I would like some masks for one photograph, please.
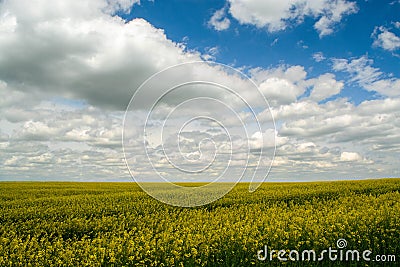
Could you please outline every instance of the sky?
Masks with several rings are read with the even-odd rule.
[[[180,0],[160,1],[116,0],[46,1],[0,0],[0,180],[132,181],[131,175],[142,181],[210,181],[222,176],[221,181],[249,181],[255,176],[258,181],[303,181],[400,177],[400,1],[396,0],[281,0],[216,0],[210,1]]]

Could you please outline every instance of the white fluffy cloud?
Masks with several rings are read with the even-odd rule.
[[[127,23],[118,17],[109,15],[119,9],[126,10],[137,1],[116,1],[94,0],[72,1],[58,0],[54,1],[36,0],[33,8],[27,8],[24,1],[3,1],[0,10],[0,50],[9,52],[0,54],[0,79],[20,91],[33,92],[42,92],[48,95],[53,95],[83,99],[92,104],[105,106],[118,109],[123,109],[133,92],[147,77],[168,66],[182,62],[201,59],[199,53],[185,52],[185,47],[168,39],[162,30],[156,28],[143,19],[135,19]]]
[[[375,91],[379,93],[384,96],[395,97],[400,95],[400,78],[387,77],[377,68],[372,67],[373,61],[366,56],[362,56],[362,57],[349,60],[347,59],[333,59],[333,69],[336,71],[340,71],[349,73],[351,78],[348,82],[354,82],[361,86],[367,90],[371,91]]]
[[[273,113],[277,121],[279,135],[287,139],[286,144],[278,148],[277,155],[279,159],[275,167],[275,171],[304,172],[307,164],[312,171],[313,175],[319,170],[324,173],[324,177],[331,171],[337,175],[355,173],[366,176],[380,176],[384,173],[388,176],[398,176],[397,158],[400,151],[400,111],[398,107],[398,99],[385,99],[366,101],[357,106],[341,99],[321,104],[306,99],[273,109]],[[305,145],[311,142],[315,145]],[[324,166],[320,170],[318,166]]]
[[[24,110],[27,115],[13,122],[0,121],[0,131],[6,131],[5,138],[0,138],[2,150],[0,161],[3,166],[0,171],[0,179],[35,179],[58,180],[63,179],[72,180],[115,181],[130,180],[124,161],[121,146],[122,114],[119,112],[109,113],[93,107],[70,109],[56,108],[40,104]],[[7,109],[0,108],[0,113],[7,111]]]
[[[345,176],[356,172],[364,176],[380,176],[383,170],[387,176],[395,176],[398,170],[395,159],[400,151],[399,147],[400,135],[400,121],[399,98],[395,95],[388,97],[385,90],[380,90],[387,97],[382,99],[366,101],[357,106],[344,98],[338,98],[322,103],[318,102],[338,94],[345,86],[344,81],[338,81],[333,73],[326,73],[310,79],[302,66],[280,66],[268,70],[252,69],[252,78],[260,84],[260,88],[272,104],[272,112],[277,124],[277,135],[283,143],[277,147],[277,156],[274,165],[274,174],[288,172],[292,175],[314,175],[321,173],[324,177]],[[387,79],[380,70],[372,67],[373,61],[365,57],[357,59],[335,59],[333,66],[335,71],[344,71],[350,74],[349,83],[356,83],[378,91],[379,85],[383,81],[395,83],[395,78]],[[311,91],[308,97],[304,96],[307,88]]]
[[[362,160],[362,158],[358,153],[354,152],[347,152],[345,151],[341,153],[340,160],[343,161],[357,161]]]
[[[320,104],[310,97],[273,106],[273,111],[278,127],[275,136],[277,143],[277,156],[273,169],[272,177],[283,178],[289,176],[305,175],[309,178],[323,178],[351,175],[356,172],[362,176],[377,176],[377,167],[385,170],[384,174],[396,173],[396,156],[400,151],[400,118],[398,98],[366,101],[357,107],[343,99]],[[42,177],[54,178],[54,173],[63,173],[59,178],[84,179],[109,180],[124,180],[129,179],[121,152],[122,113],[118,111],[112,112],[88,106],[74,108],[61,106],[55,102],[47,103],[32,102],[29,107],[23,108],[24,114],[16,116],[22,104],[18,102],[9,102],[8,107],[0,109],[3,114],[13,108],[15,115],[13,122],[0,123],[2,132],[0,142],[3,152],[0,159],[3,165],[0,175],[7,177],[18,172],[17,178]],[[272,75],[293,84],[307,84],[306,74],[301,66],[294,66],[255,71],[255,76],[265,74]],[[214,148],[206,143],[198,151],[193,138],[200,135],[194,131],[186,133],[182,148],[192,156],[201,155],[212,155]],[[272,148],[271,133],[262,134],[253,131],[250,141],[250,148],[257,149],[261,147]],[[235,137],[235,144],[241,147],[233,154],[232,166],[244,166],[246,158],[242,151],[246,146],[246,140],[240,135]],[[219,149],[225,150],[230,147],[220,142]],[[157,163],[160,168],[169,163],[161,161]],[[138,155],[142,155],[143,151],[137,150]],[[354,150],[354,143],[357,143],[357,150]],[[12,89],[7,86],[3,90]],[[213,133],[217,141],[217,133]],[[382,161],[386,164],[377,164]],[[12,126],[7,130],[8,125]]]
[[[271,104],[277,106],[283,104],[288,104],[296,102],[300,96],[304,94],[307,88],[311,88],[311,92],[309,98],[317,102],[338,94],[344,86],[343,81],[337,81],[334,74],[328,73],[323,74],[315,78],[306,79],[307,73],[302,66],[286,66],[282,65],[277,68],[267,70],[251,69],[252,78],[257,81],[262,92]]]
[[[288,104],[296,101],[299,96],[303,94],[306,88],[304,81],[307,74],[303,66],[278,66],[280,67],[267,70],[255,69],[251,70],[252,77],[259,85],[260,90],[272,105]]]
[[[213,27],[214,29],[218,31],[222,31],[228,29],[230,26],[230,21],[226,16],[226,12],[225,8],[222,8],[222,9],[215,11],[215,12],[212,16],[209,21],[209,25]]]
[[[37,0],[34,9],[26,8],[24,1],[7,1],[1,4],[0,50],[9,52],[0,54],[0,115],[0,139],[2,150],[0,161],[5,167],[0,172],[0,177],[4,179],[29,177],[85,179],[129,179],[123,157],[121,145],[122,125],[122,114],[135,90],[145,79],[166,67],[186,61],[201,60],[201,54],[195,51],[187,51],[183,45],[170,41],[161,29],[157,29],[144,19],[137,19],[127,22],[112,14],[118,10],[127,11],[135,1],[107,1],[97,0],[76,2],[59,0],[51,2]],[[186,74],[174,73],[190,80],[198,80],[197,78],[212,77],[214,81],[226,81],[228,85],[242,86],[245,92],[246,86],[240,78],[229,75],[217,67],[204,67],[197,69],[188,69]],[[159,97],[158,92],[153,90],[145,93],[140,105]],[[176,77],[172,75],[161,81],[163,87],[170,88],[168,83],[176,82]],[[171,98],[171,102],[189,99],[191,95],[181,94]],[[205,110],[204,106],[192,106],[186,110],[191,114],[198,110]],[[134,154],[139,155],[139,159],[145,160],[144,150],[134,150]],[[211,48],[206,52],[214,56],[218,53],[218,48]],[[134,120],[135,127],[142,127],[144,122]],[[135,129],[128,129],[126,133],[135,135]]]
[[[343,89],[344,85],[344,83],[335,79],[335,75],[334,75],[330,73],[326,73],[326,74],[321,75],[317,78],[312,79],[308,80],[308,83],[313,87],[310,95],[310,99],[317,101],[320,101],[337,94]]]
[[[373,45],[376,47],[380,47],[386,50],[390,51],[394,51],[400,49],[400,37],[390,31],[386,28],[382,26],[374,28],[374,31],[371,36],[374,40]]]
[[[172,64],[214,56],[219,52],[217,47],[210,47],[204,56],[195,51],[187,51],[183,45],[169,40],[162,29],[157,29],[144,19],[135,19],[127,23],[112,15],[117,11],[127,12],[138,1],[132,0],[33,1],[35,8],[27,8],[23,0],[2,1],[0,8],[0,51],[8,51],[0,54],[0,163],[0,179],[21,178],[108,180],[130,180],[124,161],[121,145],[123,111],[135,89],[150,75]],[[263,132],[249,126],[249,140],[237,129],[241,118],[244,122],[249,118],[242,105],[237,119],[226,115],[222,111],[218,114],[223,122],[234,130],[232,135],[236,148],[232,156],[231,165],[242,167],[246,160],[246,150],[248,143],[255,154],[262,148],[271,150],[276,139],[277,153],[273,171],[279,177],[302,175],[321,177],[349,176],[355,172],[361,175],[395,175],[398,171],[397,160],[400,148],[399,80],[385,76],[379,69],[372,67],[372,60],[363,57],[356,59],[334,59],[334,70],[349,73],[351,82],[383,94],[384,99],[366,101],[357,106],[344,99],[319,102],[339,93],[345,85],[329,72],[310,78],[304,66],[282,65],[267,69],[251,69],[250,75],[270,102],[276,119],[277,131],[270,129]],[[247,1],[231,0],[228,11],[223,9],[216,12],[210,25],[221,31],[229,27],[228,12],[241,23],[253,24],[274,31],[283,29],[292,23],[300,23],[307,15],[317,20],[315,26],[321,36],[331,33],[335,23],[340,22],[345,15],[356,12],[355,4],[347,1]],[[209,161],[216,146],[205,140],[200,147],[197,138],[212,137],[221,143],[216,147],[222,151],[222,162],[229,162],[229,146],[221,133],[212,129],[199,135],[199,129],[216,125],[202,123],[184,132],[181,149],[191,158],[202,156]],[[232,85],[241,85],[241,80],[215,69],[200,69],[201,73],[192,70],[186,74],[191,77],[213,77]],[[189,105],[183,111],[191,115],[201,110],[205,116],[214,111],[210,105]],[[167,114],[173,109],[165,104],[155,114],[153,127],[157,128],[163,115]],[[147,171],[153,176],[152,170],[141,170],[140,160],[146,161],[144,152],[134,146],[133,153],[137,155],[137,171]],[[242,96],[252,99],[244,84]],[[220,101],[231,104],[231,99],[218,95]],[[168,162],[161,158],[156,166],[165,167]],[[314,54],[314,60],[324,60],[323,54]],[[138,129],[128,129],[128,134],[134,137]],[[133,122],[140,127],[145,123],[138,119]],[[259,113],[270,112],[266,108]],[[180,96],[185,100],[191,96]],[[291,9],[291,3],[297,6]]]
[[[252,24],[259,28],[266,28],[271,32],[283,30],[293,24],[301,24],[305,17],[311,17],[317,20],[314,27],[318,32],[321,37],[333,33],[335,25],[342,21],[343,17],[357,12],[357,7],[355,3],[344,0],[331,1],[327,0],[322,1],[308,0],[286,0],[282,1],[262,0],[252,0],[248,1],[238,0],[228,0],[230,5],[229,13],[242,24]]]
[[[282,127],[279,129],[281,135],[302,138],[312,138],[316,141],[326,141],[331,143],[352,142],[358,141],[358,143],[381,140],[376,143],[387,142],[380,138],[387,136],[398,136],[398,123],[400,111],[394,107],[398,104],[398,99],[390,99],[366,101],[357,106],[340,99],[321,104],[317,104],[308,100],[280,107],[273,112],[276,118],[283,121]]]
[[[107,7],[108,8],[104,9],[112,14],[117,11],[128,12],[133,5],[136,4],[140,4],[140,0],[107,0]]]
[[[320,18],[315,24],[314,27],[319,33],[320,37],[322,37],[333,33],[335,24],[340,22],[344,16],[358,12],[355,2],[348,2],[344,0],[340,0],[338,1],[331,1],[325,2],[324,10],[324,14]]]

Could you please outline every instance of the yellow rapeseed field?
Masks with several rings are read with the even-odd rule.
[[[265,183],[254,193],[248,193],[248,184],[239,184],[224,198],[202,207],[190,208],[171,207],[147,196],[135,183],[4,182],[0,182],[0,266],[265,266],[348,266],[375,266],[376,261],[361,261],[330,260],[326,257],[320,261],[305,260],[293,261],[280,261],[276,252],[262,261],[256,255],[266,247],[277,250],[314,250],[319,252],[330,247],[337,249],[337,240],[346,239],[346,248],[360,251],[371,250],[371,259],[376,255],[392,255],[397,258],[387,258],[386,266],[400,266],[400,179],[382,179],[378,180],[302,183]]]

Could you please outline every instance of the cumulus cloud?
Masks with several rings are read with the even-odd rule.
[[[333,33],[335,25],[342,21],[343,17],[357,12],[358,10],[355,2],[351,2],[344,0],[332,1],[326,0],[322,1],[300,0],[271,1],[253,0],[249,1],[237,0],[229,0],[230,7],[229,10],[230,14],[242,24],[249,24],[254,25],[259,28],[266,28],[271,32],[278,31],[286,29],[290,25],[302,23],[306,17],[311,17],[317,20],[313,27],[318,31],[320,38]]]
[[[344,98],[335,97],[345,86],[344,82],[336,79],[335,75],[331,73],[322,74],[311,79],[302,66],[281,66],[267,70],[259,69],[251,69],[252,78],[259,84],[260,88],[272,104],[272,112],[277,124],[277,140],[284,141],[277,148],[273,171],[276,175],[288,173],[299,175],[317,176],[320,172],[324,177],[341,175],[345,176],[351,173],[357,173],[367,176],[375,176],[383,170],[387,173],[396,173],[397,168],[394,158],[399,153],[400,131],[399,127],[400,111],[398,107],[398,97],[394,96],[376,100],[365,101],[357,106]],[[334,60],[334,70],[351,73],[349,83],[354,83],[377,87],[379,80],[386,80],[384,73],[377,69],[372,67],[373,62],[366,57],[360,59],[346,60]],[[309,89],[309,96],[304,96],[307,88]],[[258,139],[253,135],[253,142]],[[319,102],[331,98],[325,102]]]
[[[49,145],[43,143],[25,142],[10,142],[0,157],[3,166],[0,171],[0,175],[1,179],[23,180],[32,179],[52,180],[85,181],[130,181],[123,159],[119,151],[108,149],[87,149],[83,144],[68,144],[71,146],[76,145],[72,149],[67,147],[53,148]]]
[[[296,101],[298,97],[304,93],[306,89],[306,85],[304,81],[307,74],[303,66],[287,66],[281,65],[281,66],[267,70],[255,69],[251,70],[252,77],[259,85],[260,90],[272,105],[288,104]]]
[[[343,151],[340,147],[319,145],[314,142],[306,141],[297,141],[293,139],[281,147],[278,148],[275,160],[273,164],[274,171],[271,175],[272,180],[276,177],[283,177],[288,178],[288,173],[290,177],[295,180],[302,176],[306,176],[318,180],[323,180],[331,178],[348,177],[352,174],[356,173],[368,176],[374,173],[375,171],[372,160],[368,160],[358,153]]]
[[[112,16],[108,10],[119,8],[124,10],[138,1],[119,1],[87,0],[76,3],[60,0],[53,1],[50,6],[45,0],[38,0],[34,12],[23,7],[23,1],[5,1],[0,12],[2,17],[15,18],[16,25],[12,30],[0,31],[0,51],[10,51],[0,56],[0,80],[17,91],[33,93],[43,97],[59,97],[83,100],[92,105],[113,110],[124,110],[136,89],[149,77],[167,67],[184,62],[214,59],[218,52],[218,47],[211,47],[204,55],[194,50],[187,50],[183,44],[170,41],[162,29],[156,28],[144,19],[136,19],[126,22],[117,16]],[[194,80],[200,77],[219,77],[219,81],[231,81],[231,85],[238,85],[238,79],[230,78],[217,68],[206,68],[200,69],[187,69],[183,75]],[[143,99],[151,101],[167,86],[174,83],[177,78],[171,76],[154,85],[154,90]],[[139,105],[150,104],[143,101]]]
[[[286,66],[282,65],[277,68],[273,68],[266,70],[255,69],[251,70],[252,78],[257,81],[262,92],[272,104],[276,106],[283,104],[288,104],[296,102],[305,92],[307,88],[311,88],[311,92],[309,98],[315,101],[320,101],[340,93],[344,85],[342,81],[337,81],[334,74],[328,73],[323,74],[315,78],[307,79],[307,73],[302,66]]]
[[[351,142],[356,141],[361,142],[390,135],[397,135],[398,128],[397,124],[399,113],[394,107],[398,101],[391,99],[366,101],[357,106],[340,99],[317,105],[315,102],[307,101],[303,101],[286,106],[282,106],[273,112],[276,116],[278,120],[284,120],[282,126],[279,130],[281,135],[302,138],[307,138],[311,137],[319,141],[328,141],[332,143]],[[384,103],[389,105],[383,108]],[[380,107],[375,110],[378,105]]]
[[[355,3],[353,2],[342,1],[329,1],[323,9],[325,10],[324,14],[320,18],[315,24],[314,27],[319,33],[320,38],[321,37],[332,34],[334,30],[334,25],[340,22],[343,18],[343,17],[357,12],[358,10]]]
[[[0,179],[38,179],[130,180],[123,157],[121,142],[123,112],[133,92],[146,78],[167,66],[192,60],[211,59],[218,54],[218,47],[209,47],[204,54],[187,50],[184,45],[170,40],[162,30],[139,18],[126,22],[113,14],[127,11],[140,1],[130,0],[35,1],[35,9],[27,8],[23,0],[2,1],[0,8],[0,51],[8,51],[0,54],[0,156]],[[261,122],[271,128],[261,131],[252,125],[248,126],[248,137],[239,129],[242,122],[247,122],[250,117],[245,106],[225,93],[212,93],[219,102],[232,104],[237,116],[227,116],[228,109],[216,109],[208,102],[182,105],[181,113],[173,119],[179,127],[185,123],[180,115],[210,115],[217,111],[218,119],[233,130],[231,137],[234,142],[234,152],[231,156],[229,142],[215,123],[202,122],[183,132],[180,147],[189,160],[181,166],[202,166],[189,161],[201,157],[206,163],[212,158],[215,148],[223,152],[215,166],[221,171],[226,161],[237,167],[243,167],[247,160],[246,150],[250,144],[252,158],[262,149],[271,150],[277,142],[277,155],[274,165],[274,173],[281,177],[300,175],[329,177],[328,173],[345,176],[356,172],[365,176],[383,169],[387,173],[395,173],[400,145],[400,122],[398,88],[398,79],[385,76],[367,57],[351,59],[334,59],[334,70],[349,73],[350,82],[381,93],[385,99],[366,101],[356,106],[345,99],[335,98],[345,85],[330,72],[311,78],[303,65],[282,65],[265,69],[257,68],[249,70],[249,74],[272,105],[272,111],[277,122],[277,130],[273,129],[271,121]],[[345,15],[356,12],[355,4],[347,1],[295,1],[293,7],[289,2],[253,1],[232,1],[229,6],[214,13],[212,27],[221,30],[229,28],[228,12],[241,23],[253,24],[271,31],[281,30],[309,16],[317,20],[315,26],[321,36],[331,33],[335,24],[343,20]],[[198,69],[189,69],[182,75],[188,79],[206,78],[240,88],[240,95],[250,101],[257,100],[243,80],[218,68],[205,67]],[[143,125],[141,110],[132,110],[132,120],[135,126],[126,130],[136,162],[135,171],[155,175],[150,169],[144,169],[146,156],[135,138]],[[160,104],[151,119],[153,129],[159,129],[163,118],[174,110],[174,106],[195,96],[201,97],[204,91],[194,88],[187,94],[172,94],[168,103]],[[169,162],[160,154],[159,138],[152,136],[146,140],[153,143],[151,154],[160,160],[155,163],[163,173]],[[166,147],[172,149],[177,137],[165,126]],[[155,100],[157,91],[144,92],[143,102]],[[256,106],[257,116],[269,113],[268,108]],[[321,52],[313,55],[316,61],[326,59]],[[163,85],[167,87],[177,77],[169,77]],[[207,138],[218,141],[216,147]],[[183,157],[173,150],[173,157]],[[210,178],[217,174],[210,171]]]
[[[262,133],[258,131],[252,134],[252,135],[249,140],[250,148],[254,150],[256,150],[262,148],[274,148],[275,146],[279,147],[285,144],[288,140],[288,138],[279,136],[277,132],[271,129],[263,133]]]
[[[220,31],[227,30],[230,26],[230,21],[226,16],[226,9],[224,8],[221,9],[214,12],[214,13],[208,22],[210,26],[212,26],[215,30]]]
[[[380,47],[384,49],[392,52],[396,50],[400,49],[400,37],[390,31],[386,28],[382,26],[378,27],[375,27],[374,31],[371,36],[374,39],[373,46],[378,47]]]
[[[89,106],[85,107],[64,109],[54,101],[51,106],[43,102],[38,104],[27,106],[22,110],[23,103],[17,103],[13,106],[13,110],[23,111],[22,115],[15,115],[18,119],[9,120],[9,116],[3,117],[7,120],[0,120],[0,143],[2,150],[0,161],[3,167],[0,172],[0,179],[44,179],[57,180],[61,179],[76,180],[107,180],[111,181],[120,180],[128,181],[129,177],[124,163],[121,148],[122,112],[109,112]],[[0,115],[9,112],[10,108],[0,107]]]
[[[357,106],[348,102],[344,98],[320,104],[310,97],[291,102],[282,103],[272,109],[278,124],[277,132],[268,131],[262,134],[256,131],[250,131],[250,139],[246,141],[245,134],[234,134],[235,152],[232,157],[231,165],[241,167],[246,163],[245,151],[249,140],[251,149],[258,150],[261,146],[268,150],[273,146],[271,135],[274,135],[277,142],[277,156],[273,169],[276,178],[302,174],[308,177],[335,177],[333,174],[346,176],[355,172],[361,175],[373,175],[378,167],[389,171],[396,170],[395,154],[400,152],[400,116],[398,98],[366,101]],[[122,112],[118,111],[111,112],[85,105],[72,108],[63,108],[58,105],[54,108],[55,102],[33,104],[23,110],[27,113],[12,123],[14,129],[4,136],[1,141],[3,152],[0,159],[4,167],[0,173],[5,178],[18,171],[18,177],[32,177],[36,176],[54,178],[54,173],[61,172],[63,177],[74,177],[73,179],[89,179],[94,176],[98,180],[128,179],[121,151]],[[229,151],[228,142],[220,137],[222,132],[208,132],[203,135],[199,134],[197,127],[184,132],[181,149],[189,158],[202,155],[205,162],[213,155],[214,146],[206,142],[198,149],[198,138],[213,137],[218,143],[219,151]],[[269,70],[253,70],[255,76],[260,82],[268,74],[293,84],[307,84],[307,75],[301,66],[282,66]],[[378,154],[381,162],[383,158],[386,165],[375,166],[371,160],[365,160],[367,156],[373,160]],[[138,172],[143,173],[140,169],[146,157],[137,157]],[[229,153],[222,153],[219,162],[229,162]],[[9,108],[1,108],[0,112],[21,106],[17,103],[9,103]],[[169,164],[161,158],[157,166],[161,169]],[[352,146],[355,141],[358,145],[357,150],[359,157],[349,153],[355,153]],[[235,128],[239,122],[231,121],[229,127]],[[315,85],[320,77],[309,79]],[[136,149],[136,155],[143,155],[143,151]],[[222,163],[214,165],[218,169],[223,169]],[[198,127],[216,128],[203,124]],[[1,123],[1,129],[6,130],[5,124]],[[187,164],[181,166],[190,167],[194,165]],[[144,122],[137,121],[138,126]],[[219,112],[222,117],[225,112]],[[208,109],[198,108],[203,111]]]
[[[1,24],[0,39],[0,51],[10,51],[0,56],[0,79],[20,91],[31,92],[40,92],[45,94],[84,99],[91,104],[117,109],[123,109],[133,92],[147,77],[168,66],[178,63],[194,60],[200,60],[200,54],[185,51],[185,47],[168,39],[162,30],[154,27],[144,19],[135,19],[127,23],[116,16],[112,16],[108,13],[120,9],[127,10],[137,1],[105,1],[101,0],[69,1],[58,0],[50,2],[42,0],[36,1],[35,8],[26,8],[24,2],[19,0],[2,2],[0,12]]]
[[[345,174],[356,173],[368,176],[380,176],[384,173],[391,175],[398,173],[396,160],[400,151],[400,139],[399,128],[400,110],[396,107],[398,99],[387,99],[366,101],[357,106],[341,99],[321,104],[305,99],[301,101],[281,106],[277,109],[273,109],[273,113],[279,125],[278,130],[280,136],[288,140],[282,147],[278,147],[277,153],[278,159],[274,171],[295,171],[304,172],[307,164],[314,175],[319,170],[326,175],[331,171],[335,173],[336,177],[341,173]],[[326,166],[320,169],[316,166]],[[357,152],[354,152],[355,147]]]
[[[1,17],[0,49],[10,53],[0,55],[0,86],[1,142],[4,149],[0,161],[5,166],[0,173],[1,178],[13,178],[18,171],[20,178],[40,177],[51,178],[56,173],[63,173],[54,179],[69,177],[92,179],[127,179],[127,173],[121,146],[123,112],[136,88],[151,75],[174,64],[201,59],[201,54],[195,51],[187,51],[184,45],[170,41],[161,29],[157,29],[143,19],[135,19],[129,22],[112,15],[117,9],[128,10],[135,1],[107,1],[94,0],[81,2],[53,1],[49,6],[47,1],[37,1],[35,11],[24,8],[23,1],[2,2]],[[183,77],[189,81],[209,78],[218,83],[239,86],[245,92],[248,84],[234,74],[228,74],[218,67],[204,66],[196,69],[189,68],[183,73],[174,73],[179,77]],[[144,90],[138,108],[155,103],[163,89],[170,88],[170,84],[176,82],[177,77],[172,75],[153,85],[149,91]],[[124,133],[132,138],[132,153],[137,157],[139,169],[143,166],[146,157],[140,145],[135,146],[137,132],[130,128]],[[195,85],[188,94],[173,94],[168,98],[169,104],[176,104],[196,96],[204,96],[204,91],[196,90]],[[214,111],[209,107],[191,105],[183,114],[194,114],[197,110]],[[144,121],[137,120],[140,110],[133,110],[134,127],[143,127]],[[211,94],[221,101],[230,102],[229,94],[219,93]],[[213,146],[202,146],[202,155],[208,155]],[[206,52],[212,56],[218,54],[218,48],[213,47]],[[188,142],[183,150],[193,149],[193,142]],[[165,159],[158,163],[164,168],[170,164]],[[156,116],[152,121],[156,129],[160,122]],[[165,104],[163,111],[171,111],[170,107]],[[171,140],[177,138],[167,133]],[[68,102],[66,109],[61,102]],[[243,139],[239,144],[248,141]],[[149,169],[145,171],[155,174]]]
[[[108,5],[107,6],[105,10],[112,14],[116,12],[117,11],[121,11],[127,13],[131,8],[134,4],[140,4],[140,0],[107,0]]]
[[[320,101],[340,93],[344,86],[344,83],[335,79],[335,75],[334,75],[330,73],[326,73],[326,74],[321,75],[317,78],[312,79],[308,80],[308,84],[312,85],[312,90],[310,95],[310,99],[317,101]]]
[[[340,160],[343,161],[358,161],[362,160],[362,158],[358,153],[354,152],[347,152],[345,151],[341,153]]]
[[[349,59],[333,59],[333,70],[338,71],[347,72],[350,76],[349,82],[353,82],[356,83],[364,88],[369,91],[375,91],[379,93],[384,96],[389,96],[391,97],[400,96],[400,79],[392,77],[385,77],[384,73],[377,68],[372,67],[373,61],[366,56],[361,57],[348,60]]]

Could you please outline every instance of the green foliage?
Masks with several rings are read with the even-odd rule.
[[[265,183],[254,193],[248,193],[248,184],[239,184],[224,198],[205,206],[194,208],[184,208],[168,206],[149,197],[135,183],[104,183],[0,182],[0,266],[236,266],[283,265],[277,260],[264,262],[257,259],[257,251],[267,245],[275,249],[313,249],[317,251],[336,246],[336,239],[345,238],[348,242],[348,248],[362,250],[370,249],[375,254],[394,254],[400,258],[400,179],[309,183]],[[320,262],[313,265],[326,266],[344,264],[339,262]],[[305,262],[286,262],[291,266],[303,266]],[[359,262],[360,267],[366,262]]]

